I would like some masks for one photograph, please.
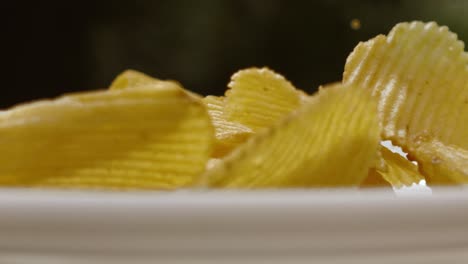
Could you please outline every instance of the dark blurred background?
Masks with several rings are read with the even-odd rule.
[[[396,22],[413,20],[434,21],[448,26],[463,40],[468,40],[468,1],[458,0],[397,1],[383,0],[336,1],[330,0],[315,1],[285,0],[199,0],[117,1],[9,1],[2,4],[2,19],[7,19],[2,25],[3,62],[7,71],[2,80],[2,93],[0,97],[0,107],[4,108],[23,101],[56,96],[66,92],[105,88],[118,73],[129,68],[139,70],[158,78],[178,80],[187,88],[202,94],[223,94],[232,73],[239,69],[252,66],[267,66],[284,75],[298,87],[310,92],[314,91],[319,84],[340,80],[345,59],[359,41],[363,41],[381,33],[386,34]]]

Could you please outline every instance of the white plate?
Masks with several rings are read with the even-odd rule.
[[[459,188],[434,190],[433,195],[415,195],[396,197],[391,191],[379,190],[304,190],[233,192],[212,191],[202,192],[185,191],[173,192],[119,193],[6,189],[0,190],[0,263],[208,263],[437,263],[467,263],[468,257],[468,190]]]

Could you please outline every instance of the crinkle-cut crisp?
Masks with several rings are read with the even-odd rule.
[[[400,155],[391,151],[384,147],[380,148],[381,153],[386,165],[386,170],[378,170],[378,174],[379,172],[385,180],[389,182],[392,186],[396,188],[400,188],[404,186],[410,187],[414,184],[418,184],[420,181],[426,179],[418,172],[418,166],[414,164]]]
[[[417,139],[423,135],[428,135],[445,147],[453,146],[456,151],[468,151],[468,56],[464,51],[464,43],[458,40],[456,34],[449,31],[447,27],[441,27],[434,23],[411,22],[397,24],[391,31],[388,36],[380,36],[358,45],[347,59],[343,79],[344,83],[370,90],[379,101],[378,111],[383,127],[383,139],[390,139],[405,150],[423,167],[427,167],[431,161],[418,157],[417,146]]]
[[[225,98],[216,96],[207,96],[202,100],[206,106],[214,127],[215,129],[215,143],[213,153],[213,157],[217,158],[222,157],[231,151],[240,144],[246,141],[253,133],[251,129],[243,125],[234,122],[228,121],[224,114],[225,102]]]
[[[434,184],[441,185],[461,183],[466,184],[468,183],[468,150],[451,145],[444,144],[437,140],[426,136],[422,136],[418,138],[414,153],[412,155],[414,159],[418,161],[421,171],[426,175],[429,184]]]
[[[0,184],[12,186],[44,186],[76,188],[159,189],[172,189],[192,185],[204,170],[211,153],[214,139],[214,131],[208,114],[202,102],[193,98],[177,87],[168,86],[159,89],[145,88],[122,89],[82,93],[64,96],[54,100],[46,100],[18,106],[0,113],[0,144],[3,148],[0,152]]]
[[[216,132],[216,139],[213,157],[220,158],[227,154],[240,144],[244,142],[253,134],[261,130],[272,126],[284,118],[299,107],[303,103],[307,100],[308,96],[304,93],[298,90],[282,76],[266,68],[250,68],[239,71],[232,76],[231,81],[228,85],[230,89],[226,93],[226,97],[208,96],[203,99],[213,121]]]
[[[251,68],[240,70],[231,77],[231,81],[228,85],[229,89],[226,93],[226,102],[225,111],[226,119],[232,122],[240,123],[255,132],[272,126],[299,107],[305,101],[307,97],[304,93],[297,89],[288,81],[282,76],[267,68]]]
[[[271,127],[252,136],[246,143],[241,145],[206,172],[202,178],[204,184],[210,187],[243,188],[300,187],[321,186],[357,186],[364,180],[369,169],[375,166],[380,138],[380,129],[376,109],[376,103],[367,91],[348,86],[343,87],[340,83],[321,89],[318,95],[312,97],[304,106],[284,120]]]
[[[379,161],[383,162],[382,166],[370,169],[367,177],[360,186],[363,187],[375,187],[390,186],[395,188],[408,187],[412,186],[414,184],[418,184],[421,180],[425,180],[425,178],[418,170],[418,166],[412,163],[412,162],[398,154],[391,151],[382,145],[379,151]]]

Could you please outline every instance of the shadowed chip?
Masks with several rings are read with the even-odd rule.
[[[206,106],[209,114],[212,120],[213,125],[215,129],[215,135],[216,139],[213,153],[212,157],[221,157],[225,155],[240,144],[246,141],[253,133],[251,129],[238,123],[232,122],[227,120],[224,114],[225,102],[225,97],[207,96],[202,100]]]
[[[392,152],[385,147],[381,147],[382,156],[386,164],[386,170],[378,170],[378,174],[379,172],[385,180],[389,182],[392,186],[396,188],[400,188],[404,186],[411,186],[414,184],[418,184],[420,181],[426,179],[419,173],[417,165],[414,164],[400,155]]]

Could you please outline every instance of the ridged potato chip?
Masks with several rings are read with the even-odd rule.
[[[376,168],[373,168],[369,169],[367,177],[364,180],[360,185],[360,187],[366,188],[385,187],[391,187],[391,184],[386,180],[383,177],[378,171]]]
[[[202,102],[188,95],[181,89],[169,86],[161,89],[141,88],[99,91],[64,96],[54,100],[41,101],[18,106],[0,113],[0,144],[2,148],[0,155],[0,184],[12,186],[40,186],[110,188],[172,189],[179,187],[191,186],[203,171],[212,151],[214,133],[209,116]]]
[[[215,144],[213,153],[212,157],[221,157],[225,155],[240,144],[246,141],[253,133],[251,129],[238,123],[232,122],[227,120],[224,114],[225,102],[225,97],[208,96],[202,99],[207,108],[209,114],[212,120],[213,125],[215,129]]]
[[[414,158],[420,163],[420,169],[427,177],[428,183],[442,185],[460,183],[468,184],[468,150],[462,149],[456,146],[444,144],[439,141],[422,136],[418,140],[417,145],[413,154]]]
[[[414,184],[419,184],[421,180],[425,180],[425,178],[418,170],[418,166],[399,154],[391,151],[382,145],[379,151],[380,161],[384,162],[381,167],[372,168],[369,172],[368,176],[361,185],[361,187],[373,187],[390,186],[395,188],[408,187],[412,186]]]
[[[391,140],[404,149],[422,166],[426,166],[433,161],[419,157],[416,150],[418,138],[423,135],[427,135],[445,146],[453,146],[464,151],[468,149],[468,72],[467,68],[468,56],[464,51],[464,43],[458,40],[456,34],[449,31],[447,27],[440,27],[435,23],[412,22],[397,24],[391,31],[388,36],[380,36],[358,45],[347,59],[343,79],[344,83],[370,90],[379,100],[378,111],[383,127],[383,137]],[[467,160],[459,162],[467,164]]]
[[[378,170],[378,173],[395,188],[400,188],[404,186],[411,186],[414,184],[418,184],[421,180],[425,180],[424,176],[419,173],[417,165],[414,164],[400,155],[391,151],[384,147],[381,147],[380,151],[384,160],[386,164],[386,170]]]
[[[226,119],[232,122],[240,123],[256,132],[272,126],[299,107],[306,97],[304,93],[298,90],[288,81],[282,76],[267,68],[249,68],[251,69],[240,70],[231,77],[231,81],[228,85],[229,89],[226,93],[226,102],[225,111]]]
[[[369,169],[374,166],[377,161],[377,151],[380,139],[380,131],[375,102],[367,91],[337,84],[321,89],[318,95],[312,97],[306,105],[286,119],[270,128],[256,134],[207,171],[202,178],[204,184],[211,187],[244,188],[287,187],[334,186],[347,186],[360,184],[366,176]]]
[[[280,121],[293,111],[297,109],[301,103],[306,100],[307,95],[293,87],[284,77],[266,68],[251,68],[239,71],[232,76],[231,81],[228,85],[230,88],[226,93],[226,97],[207,96],[203,100],[212,118],[216,133],[216,139],[213,157],[220,158],[227,154],[240,144],[246,141],[250,136],[256,132],[269,127]]]

